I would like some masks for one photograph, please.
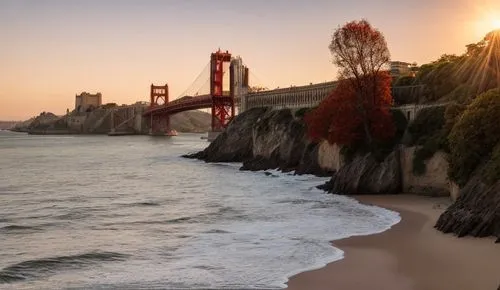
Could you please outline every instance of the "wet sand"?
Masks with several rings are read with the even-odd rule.
[[[287,289],[312,289],[347,290],[355,289],[386,290],[495,290],[500,286],[500,244],[495,244],[493,238],[458,238],[450,234],[444,234],[432,228],[437,219],[450,202],[445,198],[431,198],[412,195],[399,195],[395,196],[356,196],[357,199],[366,204],[371,204],[398,211],[403,219],[391,229],[382,233],[366,236],[353,237],[331,242],[334,246],[344,251],[344,259],[329,264],[321,269],[305,272],[291,277]]]

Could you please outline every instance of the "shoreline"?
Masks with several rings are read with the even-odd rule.
[[[401,194],[403,195],[362,195],[353,197],[364,204],[377,206],[399,212],[402,220],[388,230],[381,233],[364,236],[356,236],[331,242],[333,246],[344,251],[344,258],[330,263],[320,269],[303,272],[289,278],[286,289],[334,289],[338,290],[363,289],[398,290],[452,290],[483,290],[496,290],[500,285],[500,248],[493,238],[474,238],[468,237],[458,238],[450,234],[441,233],[433,228],[437,219],[450,203],[449,198],[431,198],[422,196]]]

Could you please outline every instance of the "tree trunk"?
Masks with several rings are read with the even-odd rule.
[[[365,111],[365,116],[363,122],[364,132],[365,130],[365,136],[368,144],[371,149],[373,139],[372,138],[371,133],[369,127],[368,121],[366,116],[366,112]]]
[[[361,86],[360,85],[357,93],[358,107],[358,108],[362,116],[364,132],[365,132],[365,137],[368,144],[371,147],[373,139],[372,138],[369,126],[368,118],[367,114],[366,109],[363,104],[363,95]]]

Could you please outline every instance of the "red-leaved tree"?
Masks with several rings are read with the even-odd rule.
[[[371,145],[374,139],[379,140],[387,139],[393,136],[395,131],[389,109],[392,102],[390,87],[391,79],[385,68],[390,58],[386,42],[381,32],[374,28],[365,20],[349,22],[335,31],[329,48],[334,58],[334,62],[339,68],[339,82],[331,95],[320,104],[318,108],[306,115],[306,120],[310,137],[314,139],[326,139],[331,143],[346,145],[362,140]]]
[[[309,112],[305,115],[309,136],[314,140],[318,141],[325,139],[329,142],[341,145],[349,145],[363,140],[365,136],[363,118],[359,111],[356,96],[356,91],[351,82],[345,79],[339,81],[336,87],[332,92],[316,109]],[[377,84],[374,99],[376,106],[366,105],[367,115],[367,120],[370,125],[369,130],[370,136],[377,141],[381,141],[389,139],[394,135],[395,129],[390,111],[390,106],[392,101],[390,89],[390,84],[391,78],[387,72],[380,72],[375,78]]]

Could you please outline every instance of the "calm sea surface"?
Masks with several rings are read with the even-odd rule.
[[[36,136],[0,131],[0,289],[106,289],[283,288],[290,275],[306,270],[320,267],[329,262],[342,258],[343,252],[329,245],[329,240],[384,231],[400,220],[398,214],[381,208],[362,205],[350,198],[325,194],[314,187],[327,179],[310,176],[295,176],[274,171],[269,176],[262,172],[241,172],[238,164],[207,164],[201,161],[184,159],[179,155],[203,149],[209,144],[194,133],[168,139],[145,136],[116,137],[98,136]]]

